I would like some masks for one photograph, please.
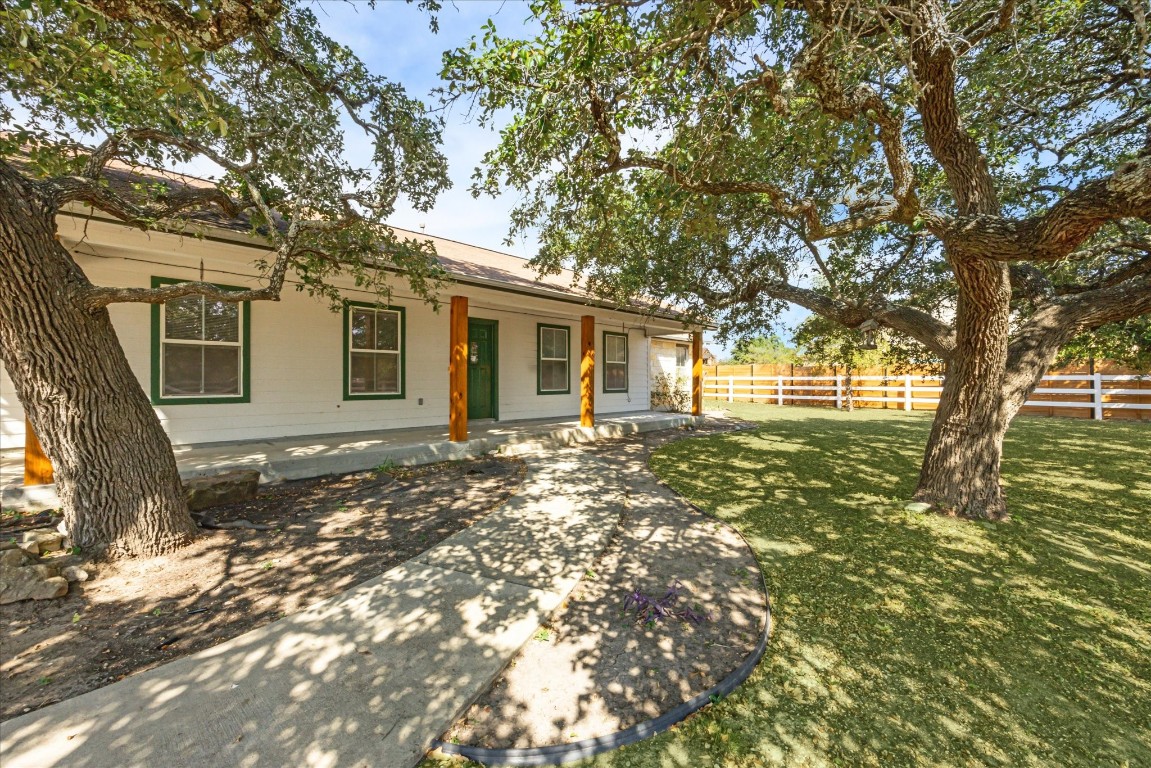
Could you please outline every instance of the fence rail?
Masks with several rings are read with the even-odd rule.
[[[857,407],[886,407],[895,405],[907,411],[936,408],[942,387],[942,377],[911,375],[893,376],[855,375],[850,378],[850,392],[846,375],[818,375],[806,376],[705,374],[703,396],[728,401],[763,401],[777,404],[832,405],[843,408],[849,396]],[[1077,409],[1072,415],[1086,416],[1089,410],[1091,419],[1103,419],[1108,411],[1124,412],[1125,417],[1143,418],[1142,411],[1151,411],[1151,376],[1095,374],[1052,374],[1044,377],[1025,405],[1024,411],[1040,409]],[[1133,382],[1137,386],[1122,386]]]

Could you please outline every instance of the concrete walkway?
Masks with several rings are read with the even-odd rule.
[[[232,468],[259,469],[263,483],[372,469],[386,462],[406,466],[475,457],[499,448],[510,453],[589,442],[595,439],[677,427],[695,421],[696,417],[674,413],[639,411],[599,417],[594,428],[581,428],[577,419],[547,419],[471,424],[467,442],[450,442],[446,427],[438,427],[335,434],[276,439],[174,446],[173,450],[182,476],[186,478]],[[54,508],[60,506],[54,485],[23,487],[23,451],[19,450],[0,453],[0,497],[4,506],[25,509]]]
[[[624,508],[623,485],[612,466],[588,453],[569,450],[528,458],[528,474],[518,495],[483,520],[385,574],[301,612],[207,650],[0,724],[0,764],[7,768],[83,768],[261,766],[343,766],[401,768],[417,764],[431,743],[487,686],[567,595],[606,545]]]

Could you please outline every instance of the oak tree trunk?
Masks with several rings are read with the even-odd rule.
[[[956,349],[948,365],[938,407],[925,452],[915,499],[932,505],[938,511],[959,516],[995,520],[1007,519],[1007,508],[999,477],[1003,439],[1016,408],[1012,408],[1004,391],[1009,338],[1010,286],[1007,266],[991,259],[951,257],[960,289],[956,317]]]
[[[169,552],[190,542],[197,532],[186,505],[170,443],[123,352],[106,309],[86,310],[78,299],[90,285],[82,271],[56,237],[55,206],[6,163],[0,163],[0,357],[16,386],[17,394],[53,466],[67,530],[75,545],[111,556],[145,556]]]

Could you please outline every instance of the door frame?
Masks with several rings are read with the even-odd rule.
[[[492,384],[490,396],[490,406],[493,421],[499,421],[499,357],[498,353],[499,345],[498,320],[482,318],[468,317],[469,331],[469,346],[470,344],[470,332],[472,324],[490,326],[492,342]]]

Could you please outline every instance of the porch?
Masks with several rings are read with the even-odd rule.
[[[476,457],[499,449],[504,453],[519,453],[593,441],[597,439],[665,429],[696,423],[700,417],[676,413],[640,411],[598,417],[594,427],[581,427],[579,417],[498,422],[470,422],[467,441],[450,441],[449,426],[305,436],[279,439],[207,443],[173,447],[181,476],[189,478],[227,469],[259,469],[262,482],[274,482],[371,469],[386,464],[408,466]],[[3,507],[35,510],[59,506],[55,485],[23,485],[25,457],[23,449],[0,453],[0,485]]]

